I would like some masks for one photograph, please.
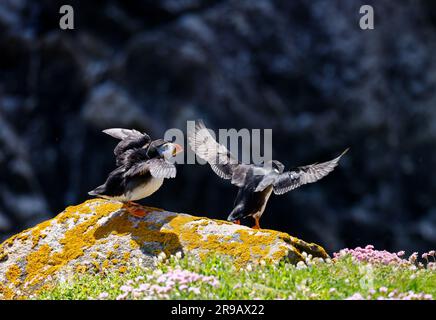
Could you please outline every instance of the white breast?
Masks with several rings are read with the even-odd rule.
[[[162,186],[164,178],[152,178],[152,179],[145,184],[144,184],[140,187],[136,188],[131,192],[126,196],[131,200],[129,201],[134,201],[142,199],[149,196],[155,192]]]
[[[266,205],[273,190],[273,188],[271,187],[269,187],[270,189],[266,195],[265,198],[265,200],[260,210],[256,213],[253,215],[256,216],[258,218],[260,218],[262,215],[265,209]]]

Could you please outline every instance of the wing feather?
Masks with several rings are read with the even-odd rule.
[[[141,138],[144,134],[134,129],[114,128],[109,128],[111,129],[106,129],[101,132],[103,132],[115,138],[122,140],[127,139],[125,138],[136,139]]]
[[[143,175],[149,172],[154,178],[176,178],[176,168],[173,164],[168,162],[163,159],[158,159],[154,158],[156,159],[152,159],[134,164],[130,169],[125,172],[125,177],[132,177],[138,175]]]
[[[285,193],[301,186],[305,184],[316,182],[324,177],[334,170],[342,156],[349,150],[347,148],[342,154],[333,160],[321,163],[317,163],[310,165],[299,167],[294,170],[285,172],[277,176],[273,186],[274,193],[278,195]]]
[[[215,173],[220,177],[224,179],[232,179],[234,171],[239,165],[239,162],[237,161],[226,147],[216,141],[205,126],[202,121],[196,121],[194,132],[188,132],[188,141],[193,151],[202,159],[208,162]]]
[[[116,162],[117,166],[123,165],[125,158],[124,153],[130,150],[137,148],[141,148],[147,146],[151,142],[151,138],[146,134],[133,129],[115,128],[111,128],[109,129],[103,130],[103,132],[113,137],[121,140],[114,149],[114,153],[116,157]]]

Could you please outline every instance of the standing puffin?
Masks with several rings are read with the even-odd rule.
[[[89,195],[120,201],[126,203],[129,212],[137,216],[142,216],[143,212],[138,205],[132,202],[149,196],[158,190],[162,186],[164,178],[174,178],[176,175],[176,166],[169,161],[184,149],[179,145],[162,139],[151,141],[150,137],[135,130],[121,129],[109,129],[102,131],[121,140],[116,147],[114,151],[116,158],[117,168],[110,173],[105,183],[89,192]]]
[[[227,219],[240,225],[240,219],[248,217],[253,217],[255,221],[253,228],[260,229],[259,221],[264,211],[269,198],[272,192],[277,195],[283,194],[305,184],[316,182],[331,172],[337,165],[340,159],[348,150],[346,150],[336,158],[330,161],[304,166],[298,167],[290,171],[284,172],[284,165],[280,162],[276,160],[269,161],[263,165],[247,164],[239,163],[226,147],[218,143],[212,136],[202,122],[197,120],[194,131],[189,133],[188,138],[189,143],[194,152],[201,158],[209,163],[213,171],[221,178],[231,180],[231,183],[240,188],[234,203],[234,207]]]

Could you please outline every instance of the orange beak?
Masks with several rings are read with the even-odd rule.
[[[174,144],[175,146],[175,148],[173,152],[173,156],[175,156],[183,151],[183,147],[178,144]]]

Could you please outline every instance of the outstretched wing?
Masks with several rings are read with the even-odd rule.
[[[134,129],[114,128],[109,128],[111,129],[106,129],[101,132],[103,132],[113,137],[118,139],[123,140],[127,138],[132,139],[137,139],[142,137],[143,135],[142,133]]]
[[[333,160],[321,163],[316,163],[311,165],[299,167],[296,169],[291,171],[285,172],[277,176],[273,185],[273,190],[275,194],[279,195],[285,193],[294,189],[302,185],[315,182],[321,179],[333,171],[336,166],[337,166],[340,159],[348,150],[347,148],[342,154]]]
[[[194,130],[188,133],[188,141],[193,151],[202,159],[208,162],[215,173],[220,177],[224,179],[232,179],[232,183],[237,184],[245,175],[244,166],[240,166],[239,162],[235,159],[227,148],[216,141],[205,126],[201,120],[196,122]],[[239,170],[235,170],[238,168],[239,166]],[[235,176],[234,173],[238,173]]]
[[[163,159],[154,158],[149,160],[140,162],[133,165],[128,169],[124,175],[126,177],[131,177],[139,175],[143,175],[149,172],[154,178],[176,178],[176,167],[172,164],[168,162]]]
[[[123,155],[126,151],[137,148],[141,148],[148,145],[151,141],[151,138],[146,134],[144,134],[136,130],[132,129],[114,128],[103,130],[103,132],[113,137],[121,140],[114,149],[114,153],[116,157],[116,162],[118,167],[124,163],[124,159]]]

